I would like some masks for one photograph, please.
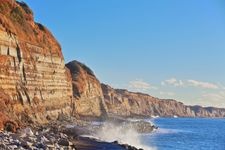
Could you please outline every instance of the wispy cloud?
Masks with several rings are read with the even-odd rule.
[[[225,87],[222,83],[214,82],[216,83],[205,81],[201,81],[192,79],[186,80],[182,80],[175,78],[171,78],[161,82],[162,87],[161,86],[160,90],[161,92],[159,94],[162,96],[168,97],[177,96],[175,93],[171,92],[164,92],[163,90],[161,91],[161,88],[163,88],[162,89],[174,87],[179,88],[190,88],[185,90],[188,94],[192,89],[193,94],[188,97],[184,98],[185,100],[186,98],[186,103],[188,103],[191,105],[196,105],[196,104],[204,106],[210,106],[221,107],[225,108]],[[183,90],[181,89],[175,89],[178,90]]]
[[[172,78],[161,82],[161,85],[171,85],[177,87],[185,85],[184,84],[182,80],[177,80],[176,78]]]
[[[157,90],[158,88],[149,84],[149,83],[142,80],[133,80],[135,81],[130,81],[128,87],[128,88],[133,90],[146,92],[147,90],[151,90],[152,89]]]
[[[189,80],[187,81],[189,85],[190,86],[202,88],[209,89],[218,89],[219,87],[215,84],[207,82],[203,82],[195,80]]]
[[[217,93],[206,93],[202,95],[202,98],[205,99],[209,99],[215,102],[216,101],[224,100],[225,103],[225,92],[219,92]]]
[[[225,90],[225,87],[220,87],[224,90]]]
[[[216,84],[208,82],[204,82],[196,80],[191,79],[187,80],[179,80],[175,78],[171,78],[167,80],[161,82],[161,85],[166,86],[164,85],[168,85],[176,87],[195,87],[205,89],[219,89],[219,86]]]
[[[176,93],[170,92],[168,92],[160,91],[160,95],[167,96],[174,96],[175,94]]]
[[[212,93],[205,92],[198,100],[200,105],[207,106],[212,106],[221,107],[225,107],[225,91],[221,91]]]

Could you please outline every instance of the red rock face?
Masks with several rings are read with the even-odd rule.
[[[225,109],[215,108],[206,108],[199,106],[187,106],[180,102],[178,102],[174,100],[164,100],[156,98],[146,94],[140,93],[136,93],[130,92],[126,90],[114,89],[108,85],[102,84],[102,88],[106,104],[107,105],[109,114],[118,116],[131,117],[138,116],[142,116],[147,117],[152,116],[173,117],[173,116],[188,117],[225,117]]]
[[[70,76],[65,68],[64,60],[60,46],[50,32],[42,25],[34,22],[32,12],[26,4],[17,2],[13,0],[0,0],[0,90],[5,97],[0,97],[0,103],[4,104],[0,112],[9,115],[12,120],[21,120],[25,119],[26,122],[30,117],[30,121],[41,123],[47,122],[47,118],[56,119],[59,113],[63,113],[67,114],[71,113],[71,108],[72,88]]]
[[[14,131],[18,124],[41,123],[47,123],[49,120],[58,118],[59,114],[72,115],[76,115],[88,117],[101,117],[109,114],[123,116],[150,116],[154,115],[165,116],[187,116],[192,117],[196,116],[201,117],[225,117],[225,109],[209,108],[205,108],[197,106],[186,106],[174,100],[161,100],[145,94],[137,93],[133,93],[126,90],[116,90],[106,85],[101,86],[94,74],[87,66],[76,61],[67,64],[68,69],[65,67],[64,60],[60,46],[56,40],[48,30],[43,25],[34,22],[33,13],[26,4],[17,2],[13,0],[0,0],[0,130],[7,127]]]
[[[73,96],[75,101],[74,108],[74,113],[80,116],[87,117],[101,117],[107,115],[107,109],[104,100],[100,83],[98,79],[95,76],[91,69],[88,68],[88,67],[81,63],[77,61],[73,61],[65,65],[70,69],[68,70],[70,70],[73,81],[72,80],[73,88]]]

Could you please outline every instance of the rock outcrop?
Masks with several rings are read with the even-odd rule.
[[[218,118],[222,117],[225,117],[225,109],[223,108],[207,107],[197,106],[197,105],[195,106],[189,106],[190,109],[195,112],[195,117],[213,117],[211,118],[220,117]]]
[[[110,114],[120,116],[130,117],[137,116],[163,116],[170,117],[175,115],[185,117],[225,117],[225,109],[220,109],[211,107],[205,108],[198,106],[188,106],[174,100],[164,100],[153,97],[146,94],[130,92],[126,90],[122,90],[114,89],[109,86],[100,83],[91,69],[79,62],[75,61],[70,62],[65,66],[64,60],[60,45],[51,33],[41,24],[34,22],[33,13],[31,9],[24,3],[13,0],[0,0],[0,130],[4,128],[8,130],[15,131],[20,124],[33,123],[46,123],[50,120],[54,120],[65,115],[69,116],[71,115],[83,117],[104,117]]]
[[[11,0],[0,0],[0,108],[1,118],[4,118],[2,124],[3,124],[9,120],[19,120],[25,122],[35,122],[42,123],[47,122],[48,119],[56,119],[60,113],[69,114],[71,111],[72,88],[70,75],[65,68],[64,60],[60,45],[49,31],[43,25],[34,22],[33,13],[28,6],[24,3]],[[4,127],[3,126],[0,122],[0,127]]]
[[[100,82],[99,81],[94,74],[92,70],[85,65],[77,61],[73,61],[65,65],[70,70],[72,78],[73,91],[74,105],[74,113],[80,116],[85,117],[103,117],[108,114],[107,113],[107,109],[105,104],[103,95]]]
[[[102,84],[102,88],[105,100],[108,110],[109,114],[113,116],[135,117],[139,116],[146,117],[152,116],[171,117],[175,116],[184,117],[225,117],[225,109],[215,108],[211,107],[191,106],[187,106],[182,103],[175,100],[168,100],[156,98],[146,94],[140,93],[128,92],[130,91],[119,89],[114,89],[108,85]]]

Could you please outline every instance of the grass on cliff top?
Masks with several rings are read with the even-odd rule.
[[[17,2],[16,1],[17,5],[12,5],[14,4],[7,2],[9,1],[0,1],[0,13],[10,18],[10,20],[11,20],[16,23],[19,23],[20,25],[24,25],[26,21],[26,17],[29,16],[33,16],[33,12],[32,11],[24,2]]]
[[[23,10],[19,7],[15,7],[11,12],[10,16],[13,21],[17,22],[22,25],[24,24],[25,20],[24,13],[23,15]]]
[[[0,13],[4,14],[10,10],[10,5],[7,3],[0,3]]]
[[[21,6],[25,12],[25,13],[29,15],[33,15],[33,12],[32,11],[27,4],[23,2],[18,2],[17,0],[17,4]]]

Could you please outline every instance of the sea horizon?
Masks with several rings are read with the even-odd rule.
[[[101,0],[75,0],[59,1],[51,0],[45,1],[23,0],[0,0],[0,150],[53,150],[57,149],[74,150],[225,150],[225,71],[224,67],[225,63],[225,2],[221,0],[169,0],[154,1],[146,0],[115,0],[111,1]]]

